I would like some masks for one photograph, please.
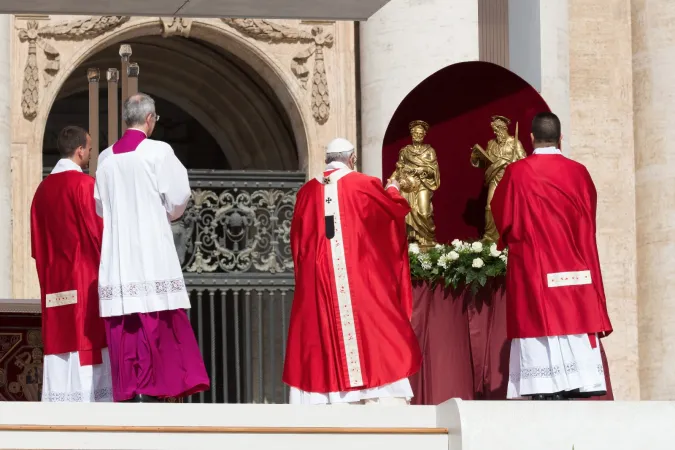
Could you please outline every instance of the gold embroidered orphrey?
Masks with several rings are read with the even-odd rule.
[[[423,250],[428,249],[436,245],[435,229],[432,200],[433,194],[440,186],[440,173],[435,150],[428,144],[422,143],[429,129],[429,124],[421,120],[415,120],[409,124],[409,129],[412,139],[412,144],[407,145],[401,149],[395,171],[390,178],[398,181],[403,197],[410,203],[411,211],[406,217],[407,230],[409,242],[418,244]]]
[[[485,209],[485,230],[483,240],[497,242],[499,238],[499,234],[496,228],[490,206],[495,190],[502,178],[505,170],[508,165],[518,160],[525,158],[526,154],[521,143],[516,137],[509,135],[508,128],[511,122],[508,118],[495,114],[491,119],[491,126],[496,138],[489,140],[485,151],[479,144],[475,144],[472,148],[470,161],[472,166],[485,169],[485,184],[488,188],[487,203]],[[518,136],[518,123],[516,123],[515,135]]]

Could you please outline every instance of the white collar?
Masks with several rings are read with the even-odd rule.
[[[326,171],[332,170],[345,169],[349,170],[348,166],[345,164],[341,162],[337,161],[333,161],[333,162],[327,164],[325,170]]]
[[[133,130],[138,131],[143,133],[146,137],[147,139],[147,133],[144,131],[140,129],[131,127],[132,128],[128,128],[128,130]]]
[[[57,163],[51,172],[51,174],[55,174],[64,172],[69,171],[77,171],[82,172],[82,168],[73,161],[67,158],[61,158]]]
[[[562,151],[557,148],[553,146],[549,147],[537,148],[535,148],[533,154],[538,155],[562,155]]]

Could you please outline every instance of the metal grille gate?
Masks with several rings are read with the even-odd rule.
[[[288,323],[294,287],[292,257],[290,247],[290,227],[297,190],[305,180],[304,172],[247,172],[191,170],[190,175],[193,196],[182,219],[172,225],[176,246],[190,292],[192,308],[189,313],[212,384],[211,391],[192,396],[187,401],[203,403],[285,403],[288,397],[287,389],[281,381]]]

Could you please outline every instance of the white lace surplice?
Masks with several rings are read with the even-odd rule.
[[[513,339],[511,343],[509,375],[507,398],[512,399],[535,394],[549,394],[578,389],[582,392],[601,392],[606,391],[604,372],[599,343],[593,349],[587,334],[580,335],[556,336],[536,338]]]
[[[78,351],[44,356],[43,375],[42,402],[112,402],[112,381],[108,349],[104,348],[102,352],[102,364],[91,366],[80,366]]]
[[[185,308],[190,307],[181,267],[176,251],[170,221],[179,218],[184,212],[191,193],[187,172],[169,145],[163,142],[146,139],[138,145],[135,151],[113,154],[111,147],[100,154],[97,173],[95,196],[97,204],[97,213],[103,217],[104,227],[99,280],[100,311],[102,317],[106,317]]]

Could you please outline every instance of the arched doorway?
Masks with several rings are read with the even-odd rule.
[[[241,170],[299,170],[298,149],[289,118],[274,91],[252,68],[232,54],[205,41],[175,37],[144,36],[127,42],[133,50],[132,60],[140,65],[139,89],[155,97],[161,119],[154,138],[165,140],[171,144],[179,157],[189,169],[211,168]],[[92,55],[75,69],[64,83],[49,114],[45,132],[44,165],[48,166],[54,157],[53,137],[65,123],[88,126],[88,113],[86,72],[89,67],[99,68],[103,79],[107,68],[119,68],[118,45],[112,45]],[[100,124],[107,124],[107,91],[105,81],[101,81]],[[100,148],[105,149],[108,144],[106,128],[101,126]],[[213,145],[226,157],[226,164],[220,165]]]
[[[212,389],[188,400],[199,402],[285,402],[287,392],[280,382],[293,281],[289,240],[290,222],[297,190],[306,177],[300,171],[304,150],[299,151],[291,120],[276,93],[254,69],[231,53],[202,40],[145,36],[124,41],[132,47],[132,61],[140,65],[139,90],[154,96],[161,119],[153,137],[168,142],[188,169],[193,190],[193,197],[182,219],[172,224],[176,245],[192,300],[190,315],[212,382]],[[58,160],[54,139],[63,125],[74,124],[88,128],[89,113],[87,68],[98,68],[103,76],[107,68],[120,68],[119,45],[113,44],[88,57],[64,81],[48,116],[43,142],[43,164],[45,173]],[[107,84],[102,80],[99,95],[99,149],[107,148]]]

